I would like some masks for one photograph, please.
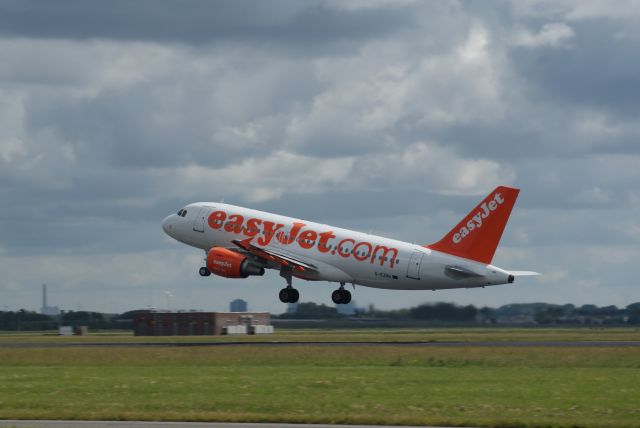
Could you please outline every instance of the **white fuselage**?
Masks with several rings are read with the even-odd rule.
[[[317,269],[313,272],[295,272],[295,276],[305,279],[357,284],[369,287],[391,289],[424,290],[481,287],[508,283],[514,281],[508,272],[495,266],[435,251],[423,246],[308,221],[221,203],[200,202],[186,206],[184,215],[172,214],[163,221],[163,228],[168,235],[181,242],[206,251],[214,247],[237,248],[233,241],[251,239],[252,244],[314,264]],[[267,265],[268,268],[278,268],[278,265]]]

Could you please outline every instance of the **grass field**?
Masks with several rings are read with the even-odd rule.
[[[622,347],[606,348],[428,347],[360,346],[227,347],[149,348],[3,348],[2,343],[59,339],[54,337],[22,336],[0,336],[0,418],[106,419],[304,422],[328,423],[415,424],[521,427],[640,427],[640,348]],[[637,330],[475,330],[435,330],[436,340],[505,340],[589,340],[640,340]],[[343,332],[282,332],[266,340],[309,340],[315,337],[321,340],[430,340],[426,331],[365,331]],[[82,337],[73,340],[123,340],[127,337]]]
[[[177,340],[184,342],[222,342],[234,341],[245,342],[268,341],[342,341],[387,341],[391,342],[424,341],[446,341],[450,342],[465,341],[633,341],[640,340],[640,328],[489,328],[473,327],[471,328],[403,328],[375,329],[341,329],[337,330],[309,329],[278,329],[275,335],[205,336],[184,336],[177,339],[173,336],[145,337],[122,332],[116,333],[109,331],[88,336],[75,336],[59,337],[56,332],[34,333],[0,332],[0,344],[22,342],[28,343],[51,342],[68,342],[72,343],[93,342],[173,342]]]

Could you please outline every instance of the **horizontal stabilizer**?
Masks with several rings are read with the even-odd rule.
[[[517,277],[518,276],[536,276],[540,275],[540,273],[532,271],[509,271],[509,275],[510,274]]]
[[[449,277],[456,279],[461,279],[475,277],[482,277],[483,275],[477,273],[465,268],[458,266],[450,265],[445,267],[445,274]]]

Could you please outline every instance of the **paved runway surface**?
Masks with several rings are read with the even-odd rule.
[[[197,347],[206,346],[211,347],[234,346],[264,346],[268,347],[289,346],[412,346],[437,347],[640,347],[640,341],[462,341],[401,341],[390,342],[380,341],[351,341],[347,342],[325,341],[309,341],[293,342],[283,341],[261,342],[235,342],[231,341],[219,342],[82,342],[35,342],[31,343],[19,342],[10,342],[0,343],[0,348],[64,348],[87,347]]]
[[[286,428],[392,428],[418,428],[416,427],[409,427],[395,426],[391,427],[376,425],[377,426],[357,425],[337,425],[315,424],[286,424],[264,423],[212,423],[190,422],[146,422],[124,421],[22,421],[0,420],[0,427],[62,428],[64,427],[77,428],[277,428],[281,427]],[[444,428],[442,427],[422,427],[425,428]]]

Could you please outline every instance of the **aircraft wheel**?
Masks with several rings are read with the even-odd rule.
[[[338,289],[338,290],[333,291],[331,296],[332,300],[335,304],[341,304],[342,302],[342,290]]]
[[[207,277],[205,276],[210,276],[211,274],[207,267],[201,267],[199,270],[199,271],[200,276]]]
[[[347,290],[343,289],[342,291],[341,289],[342,299],[341,303],[343,304],[347,304],[350,303],[352,297],[350,292]]]
[[[284,288],[280,290],[279,294],[279,298],[282,303],[289,303],[290,297],[291,296],[290,289],[286,288]]]
[[[351,300],[351,294],[348,290],[342,289],[338,289],[333,292],[331,296],[332,300],[335,304],[346,304],[350,302]]]
[[[299,292],[297,289],[293,289],[293,288],[289,290],[289,298],[288,303],[297,303],[299,299]]]

